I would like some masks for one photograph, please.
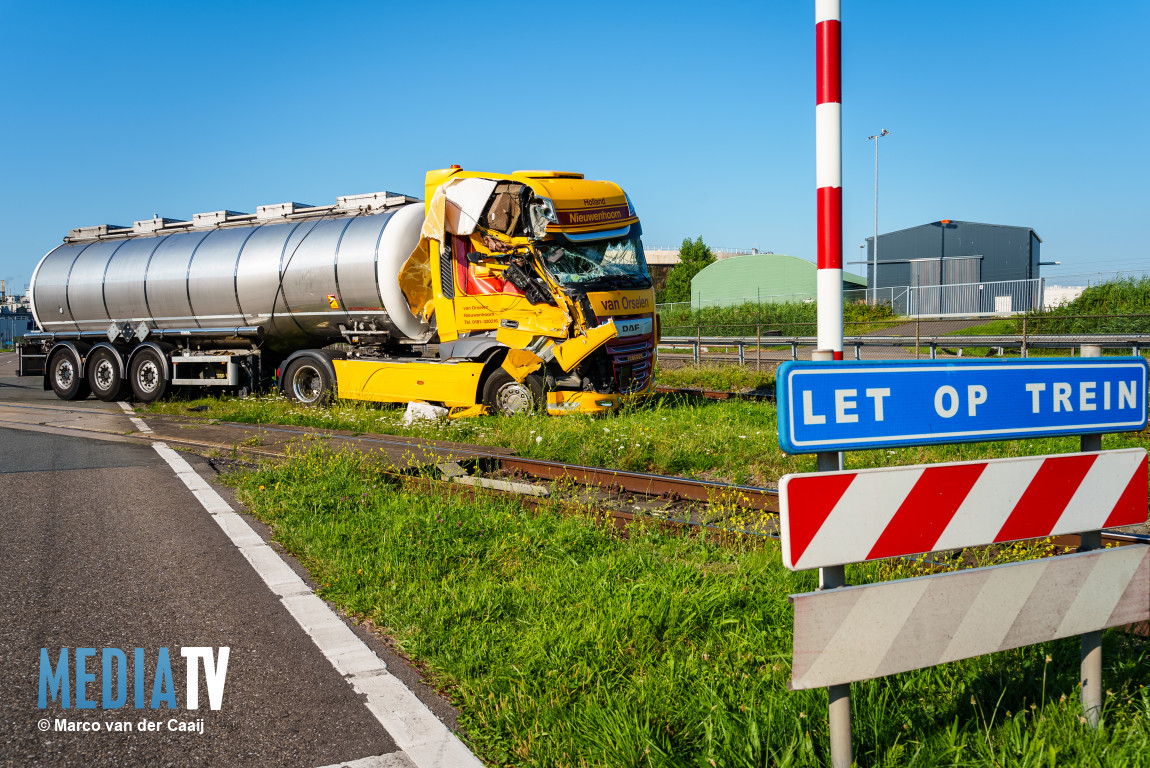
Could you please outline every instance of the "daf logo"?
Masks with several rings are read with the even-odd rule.
[[[644,318],[636,320],[621,321],[617,319],[615,321],[617,328],[617,337],[623,337],[640,336],[650,333],[652,326],[652,322],[651,318]]]

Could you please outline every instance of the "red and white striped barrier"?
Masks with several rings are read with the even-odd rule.
[[[1077,532],[1146,522],[1148,497],[1147,452],[1141,448],[1114,451],[792,475],[784,476],[779,483],[784,565],[791,570],[798,570]]]
[[[807,689],[863,680],[1146,620],[1150,614],[1150,546],[1134,545],[938,575],[791,596],[795,615],[792,689]]]
[[[843,269],[841,138],[841,23],[840,0],[816,0],[816,173],[817,195],[817,333],[819,350],[833,350],[835,359],[842,359],[843,341],[842,277]]]

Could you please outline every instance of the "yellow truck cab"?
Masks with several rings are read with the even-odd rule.
[[[658,327],[652,283],[643,254],[640,223],[627,195],[616,183],[584,179],[583,174],[554,171],[518,171],[507,175],[472,172],[453,167],[427,173],[421,241],[396,277],[413,315],[430,329],[426,356],[385,359],[354,352],[332,363],[340,397],[397,402],[420,400],[451,407],[453,415],[470,415],[485,411],[512,414],[542,408],[552,414],[604,412],[617,408],[623,398],[645,395],[652,389]]]

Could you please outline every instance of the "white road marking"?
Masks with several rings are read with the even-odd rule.
[[[339,673],[347,679],[357,693],[364,695],[368,708],[403,752],[338,764],[355,768],[460,768],[467,767],[482,768],[482,764],[454,734],[397,678],[387,671],[386,665],[307,585],[288,565],[181,456],[161,441],[152,445],[200,502]]]
[[[130,414],[130,420],[139,432],[150,434],[154,431],[147,426],[145,422],[134,416],[134,410],[126,401],[118,401],[118,403],[125,413]]]
[[[395,752],[384,755],[362,758],[357,760],[330,765],[322,768],[414,768],[415,764],[402,752]]]

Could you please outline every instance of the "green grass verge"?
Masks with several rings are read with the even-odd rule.
[[[815,587],[813,574],[784,571],[776,542],[754,538],[722,546],[704,537],[679,537],[636,526],[625,540],[602,522],[547,511],[528,513],[513,500],[483,498],[469,502],[402,489],[364,457],[312,451],[290,462],[231,476],[241,498],[318,580],[324,598],[383,629],[459,707],[469,743],[491,764],[526,766],[812,766],[827,764],[826,697],[823,691],[788,692],[792,616],[786,595]],[[859,764],[889,766],[1138,766],[1150,755],[1150,671],[1144,642],[1109,631],[1104,637],[1106,728],[1091,732],[1079,722],[1077,640],[1046,644],[853,685],[855,751]],[[852,584],[914,574],[914,564],[894,561],[847,569]]]
[[[747,367],[728,364],[690,364],[675,368],[656,367],[656,383],[661,386],[699,388],[708,390],[741,392],[751,390],[773,393],[775,386],[774,364],[767,365],[771,370],[756,372],[752,361]]]

